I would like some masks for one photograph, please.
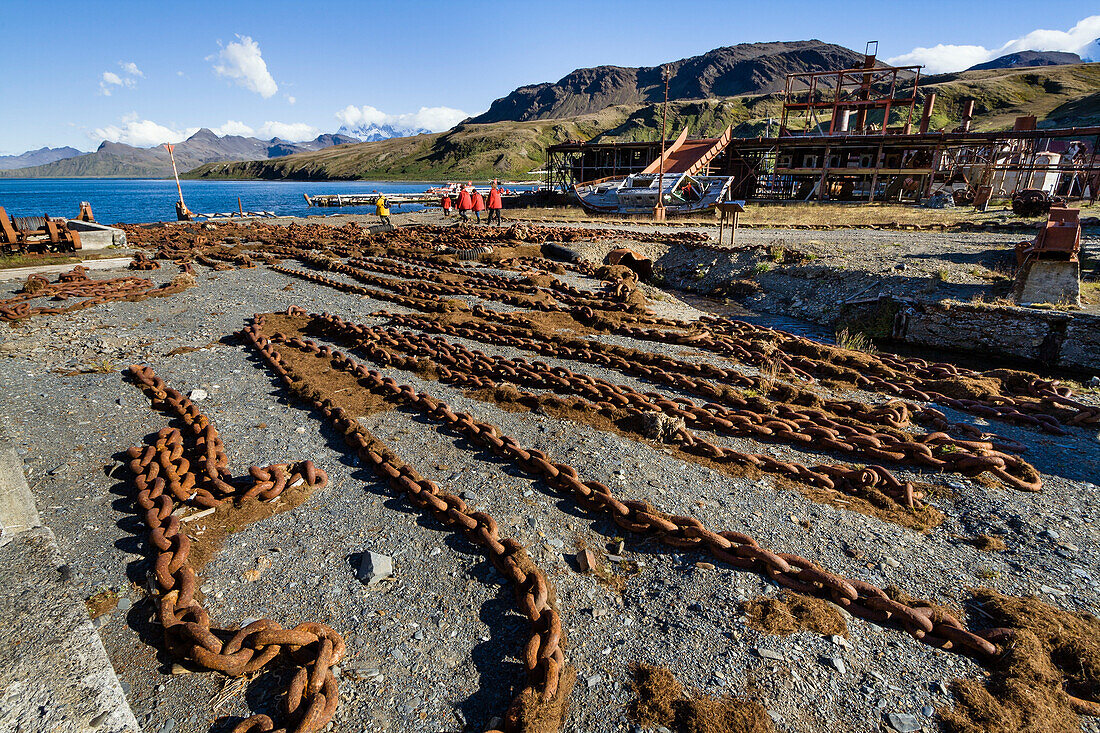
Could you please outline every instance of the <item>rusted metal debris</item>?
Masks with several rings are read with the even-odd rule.
[[[8,215],[4,208],[0,206],[0,254],[12,254],[77,251],[81,249],[80,233],[68,229],[64,224],[52,219],[47,215],[40,217],[27,217],[19,218]]]
[[[1050,206],[1047,221],[1032,242],[1021,242],[1016,245],[1017,264],[1021,267],[1027,262],[1039,259],[1045,259],[1075,262],[1079,260],[1081,245],[1081,230],[1079,218],[1079,209],[1066,207],[1062,205]]]

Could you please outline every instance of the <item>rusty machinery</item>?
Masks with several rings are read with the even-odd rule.
[[[1020,267],[1030,261],[1042,259],[1074,262],[1078,261],[1081,245],[1081,230],[1079,218],[1079,209],[1071,208],[1056,204],[1050,207],[1048,219],[1032,242],[1019,242],[1015,248],[1017,263]]]
[[[8,215],[2,206],[0,209],[0,253],[9,254],[76,251],[81,249],[81,240],[78,232],[69,230],[62,221],[54,220],[47,215],[40,217],[13,217]]]
[[[1052,196],[1046,191],[1039,189],[1027,189],[1014,193],[1011,200],[1012,213],[1022,217],[1030,217],[1042,215],[1052,211],[1052,206],[1063,201]]]

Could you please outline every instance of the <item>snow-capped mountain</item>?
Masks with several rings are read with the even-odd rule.
[[[427,134],[433,132],[425,128],[411,128],[397,127],[387,124],[380,125],[372,123],[370,124],[361,124],[352,126],[344,125],[339,128],[338,133],[355,137],[362,141],[377,141],[397,137],[407,137],[422,134]]]

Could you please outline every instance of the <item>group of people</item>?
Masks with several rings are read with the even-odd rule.
[[[495,180],[491,186],[487,199],[468,182],[466,186],[462,187],[457,198],[457,207],[459,218],[464,222],[469,222],[469,213],[473,212],[477,223],[481,223],[481,215],[482,211],[488,211],[487,224],[502,225],[501,212],[503,207],[502,198],[502,191]],[[452,209],[452,200],[449,194],[445,194],[441,201],[444,217],[449,217]]]
[[[499,186],[497,181],[493,181],[487,198],[469,182],[461,189],[457,198],[457,208],[460,219],[464,222],[468,222],[470,211],[474,214],[477,223],[481,223],[481,213],[488,210],[486,223],[502,226],[501,211],[503,207],[502,198],[502,190]],[[389,206],[384,194],[374,191],[378,195],[375,201],[376,212],[384,226],[391,226]],[[453,208],[452,199],[448,193],[442,197],[441,206],[445,217],[449,217]]]

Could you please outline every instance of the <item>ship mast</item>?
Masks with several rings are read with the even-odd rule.
[[[665,221],[665,207],[663,201],[663,170],[665,154],[667,112],[669,77],[666,66],[662,66],[662,76],[664,83],[664,102],[662,108],[661,149],[659,161],[659,172],[657,198],[656,204],[653,211],[653,217],[655,221]]]
[[[169,152],[172,164],[174,176],[178,191],[179,199],[176,205],[177,215],[177,220],[182,221],[190,221],[192,217],[184,202],[182,190],[174,157],[174,146],[167,143],[163,145]]]

